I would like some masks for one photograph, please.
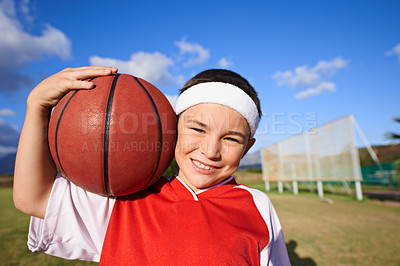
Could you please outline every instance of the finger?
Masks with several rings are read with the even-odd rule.
[[[60,85],[58,87],[61,92],[65,93],[71,90],[78,89],[90,89],[94,87],[94,83],[89,81],[84,80],[80,80],[64,79]]]
[[[103,76],[112,74],[116,74],[118,72],[118,68],[114,67],[106,67],[92,66],[88,66],[90,67],[69,68],[64,69],[60,74],[64,76],[65,77],[72,79],[85,79],[98,76]]]
[[[66,71],[70,71],[70,72],[86,70],[95,69],[109,69],[114,67],[106,66],[82,66],[84,67],[70,68],[63,69]]]
[[[118,69],[116,68],[106,67],[102,67],[104,68],[91,68],[83,69],[78,71],[74,71],[70,73],[69,78],[74,79],[87,79],[95,77],[104,76],[105,76],[117,73]]]
[[[110,71],[114,73],[116,73],[118,70],[119,69],[115,67],[101,66],[83,66],[85,67],[72,68],[68,68],[68,71],[72,72],[89,71],[93,70],[97,70],[102,71],[100,70]]]

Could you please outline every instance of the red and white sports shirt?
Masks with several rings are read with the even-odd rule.
[[[290,265],[281,226],[273,206],[265,193],[243,185],[238,185],[232,177],[213,187],[201,191],[196,194],[183,182],[177,177],[171,180],[163,178],[147,189],[129,196],[113,199],[100,196],[83,190],[62,177],[58,176],[54,185],[44,220],[32,216],[28,240],[28,246],[31,251],[42,251],[48,254],[68,259],[100,261],[100,265],[260,265]]]

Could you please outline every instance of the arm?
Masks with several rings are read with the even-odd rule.
[[[93,77],[113,74],[117,72],[117,68],[103,67],[83,67],[74,69],[68,68],[44,80],[36,87],[32,91],[28,97],[26,115],[18,146],[14,175],[14,180],[13,197],[16,208],[29,215],[44,218],[50,194],[57,171],[56,167],[53,161],[48,147],[47,134],[49,119],[51,110],[57,103],[69,90],[76,89],[92,89],[93,83],[81,80]]]

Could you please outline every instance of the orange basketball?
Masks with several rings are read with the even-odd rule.
[[[53,110],[50,120],[48,136],[50,150],[54,161],[63,175],[77,185],[91,192],[106,196],[121,196],[134,193],[149,186],[159,179],[168,167],[173,157],[176,138],[176,116],[167,98],[155,87],[145,80],[126,74],[119,74],[95,78],[91,80],[96,86],[90,90],[74,90],[65,95]]]

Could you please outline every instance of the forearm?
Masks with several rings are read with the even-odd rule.
[[[41,218],[44,218],[51,190],[53,185],[57,170],[50,153],[47,139],[49,119],[51,110],[68,91],[76,89],[91,89],[95,85],[87,79],[100,76],[104,76],[117,73],[118,68],[100,67],[92,66],[94,67],[68,68],[63,70],[55,74],[44,80],[35,87],[30,94],[27,101],[27,110],[24,125],[22,130],[18,147],[14,175],[14,204],[18,209],[27,214]]]
[[[24,125],[21,134],[18,147],[14,175],[14,191],[13,196],[15,206],[24,213],[41,218],[44,218],[45,213],[52,186],[53,185],[57,170],[50,153],[48,145],[47,134],[50,113],[50,109],[48,109],[32,104],[28,102],[26,115]]]

